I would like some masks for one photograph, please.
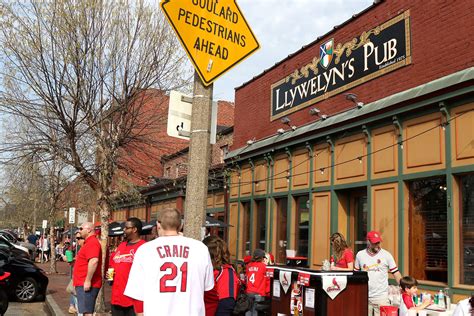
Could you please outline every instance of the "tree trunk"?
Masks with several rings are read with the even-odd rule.
[[[50,215],[48,219],[48,220],[50,224],[49,236],[50,242],[50,273],[57,273],[56,258],[55,239],[54,231],[54,227],[52,224],[53,219],[54,221],[54,217]]]
[[[102,263],[100,267],[102,276],[105,276],[105,268],[107,264],[106,260],[108,256],[107,255],[108,229],[108,225],[110,213],[110,206],[106,199],[100,197],[98,204],[100,209],[101,229],[101,234],[100,238],[102,254]],[[106,311],[103,287],[102,287],[99,293],[96,301],[95,310],[98,313],[103,313]],[[99,193],[98,195],[103,197],[103,193]]]

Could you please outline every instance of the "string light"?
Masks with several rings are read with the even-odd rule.
[[[393,147],[398,145],[402,151],[404,148],[404,143],[421,135],[429,132],[436,128],[442,127],[444,130],[451,120],[458,118],[468,112],[464,112],[450,118],[447,122],[428,129],[410,137],[400,141],[392,145],[387,146],[371,152],[370,155],[374,155],[374,154]],[[348,159],[348,160],[333,164],[319,169],[323,175],[326,168],[334,168],[337,166],[354,161],[354,157],[353,159]],[[290,170],[285,170],[270,177],[263,179],[265,181],[279,179],[286,177],[289,183],[289,176],[284,176],[278,177],[276,176],[280,175],[285,172],[290,173]],[[367,155],[357,157],[360,163],[363,163],[362,159],[369,156],[369,154],[365,154]],[[295,176],[302,174],[306,174],[314,172],[316,170],[312,170],[292,175]],[[307,161],[302,161],[298,164],[292,167],[291,170],[298,166],[302,164],[308,162]],[[324,149],[318,153],[314,153],[314,157],[317,157],[319,153],[324,152]],[[239,186],[246,183],[240,183]]]

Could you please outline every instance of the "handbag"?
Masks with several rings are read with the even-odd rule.
[[[247,294],[245,290],[245,286],[242,284],[239,289],[239,291],[235,304],[233,311],[233,315],[242,315],[244,314],[251,309],[252,305],[252,298]]]
[[[75,287],[73,285],[73,280],[71,279],[68,284],[66,288],[66,292],[75,296],[76,294]]]

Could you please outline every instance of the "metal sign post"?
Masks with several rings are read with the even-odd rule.
[[[42,222],[42,226],[43,234],[42,232],[41,253],[41,257],[40,262],[43,263],[44,253],[44,243],[48,241],[46,240],[45,242],[45,230],[47,227],[47,220],[43,220]]]

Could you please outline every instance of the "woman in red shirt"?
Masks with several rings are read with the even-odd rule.
[[[228,316],[232,315],[239,289],[239,279],[234,268],[230,263],[230,254],[226,243],[219,236],[208,236],[202,242],[208,247],[214,270],[215,285],[212,290],[205,292],[204,299],[206,311],[206,316]]]
[[[337,232],[331,235],[330,240],[332,247],[333,256],[331,258],[331,270],[348,270],[352,271],[354,268],[354,255],[352,251],[348,246],[345,240],[343,235]]]

